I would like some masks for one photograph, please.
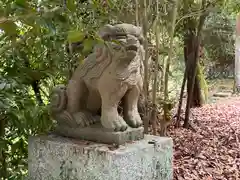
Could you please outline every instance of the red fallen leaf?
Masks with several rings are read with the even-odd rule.
[[[190,179],[205,180],[234,180],[240,178],[240,161],[236,159],[239,155],[239,151],[240,147],[239,143],[240,139],[240,97],[235,97],[228,100],[224,100],[224,104],[221,102],[216,104],[206,105],[200,108],[195,108],[191,110],[191,125],[195,128],[197,132],[193,132],[190,130],[182,128],[175,129],[172,125],[169,130],[168,134],[173,138],[174,144],[174,180]]]
[[[206,180],[213,180],[211,176],[207,176],[209,177],[206,177]]]

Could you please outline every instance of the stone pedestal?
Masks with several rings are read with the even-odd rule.
[[[116,132],[110,131],[106,129],[99,123],[87,127],[81,128],[83,127],[77,128],[61,127],[57,127],[54,132],[56,134],[60,134],[58,135],[70,138],[74,138],[82,140],[86,140],[100,143],[109,144],[114,144],[119,145],[124,144],[129,141],[134,141],[138,140],[143,139],[144,135],[144,129],[143,127],[135,128],[127,127],[129,128],[125,131],[121,132]]]
[[[148,135],[145,135],[144,139],[118,146],[97,143],[81,140],[77,140],[60,137],[53,135],[44,136],[30,137],[29,142],[29,159],[28,163],[29,175],[29,180],[172,180],[172,173],[173,144],[171,138],[160,137]]]

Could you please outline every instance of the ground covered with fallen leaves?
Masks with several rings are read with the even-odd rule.
[[[200,108],[191,109],[191,124],[197,132],[187,129],[170,127],[169,134],[173,139],[174,143],[174,180],[236,180],[240,179],[240,106],[240,98],[235,97],[231,99],[220,101],[214,104],[208,104]]]

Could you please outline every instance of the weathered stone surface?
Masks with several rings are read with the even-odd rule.
[[[49,135],[49,136],[30,137],[29,142],[29,179],[32,180],[172,180],[172,166],[173,150],[172,148],[173,144],[171,138],[169,138],[146,135],[143,140],[138,141],[119,146],[117,149],[110,145],[87,142],[82,140],[76,140]]]
[[[227,92],[218,92],[212,95],[215,97],[230,97],[232,94],[233,93]]]
[[[138,140],[143,139],[144,135],[143,131],[144,131],[143,127],[135,128],[127,127],[129,128],[125,131],[121,132],[112,132],[112,131],[102,127],[103,126],[99,123],[100,124],[95,124],[88,127],[70,128],[66,126],[64,127],[57,127],[56,131],[55,132],[60,135],[68,137],[97,142],[111,144],[115,144],[120,145],[125,143],[129,141],[134,141]]]
[[[113,131],[125,131],[129,126],[133,128],[141,127],[143,123],[140,115],[138,111],[138,100],[143,87],[144,68],[143,61],[145,52],[143,44],[144,40],[141,27],[138,27],[131,24],[122,23],[113,25],[108,24],[99,30],[99,35],[106,43],[98,42],[95,44],[92,52],[75,70],[66,85],[59,85],[53,88],[50,97],[50,113],[52,118],[56,120],[59,126],[66,126],[74,128],[81,127],[85,127],[96,123],[97,119],[93,117],[97,115],[101,112],[100,120],[103,127],[110,129]],[[123,115],[121,116],[118,112],[118,106],[121,100],[122,103]]]

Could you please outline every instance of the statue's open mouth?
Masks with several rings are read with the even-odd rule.
[[[129,45],[131,46],[127,46],[126,49],[128,51],[137,51],[138,49],[139,48],[135,45]]]

